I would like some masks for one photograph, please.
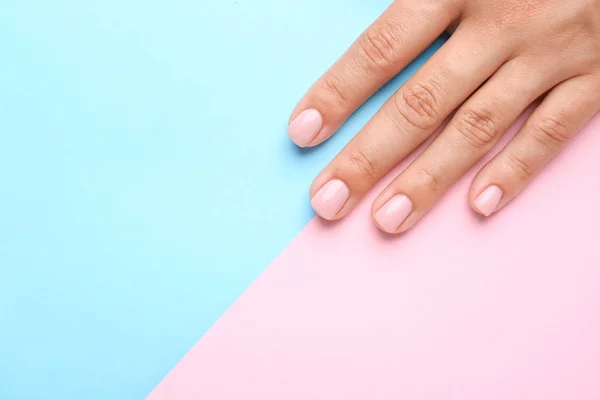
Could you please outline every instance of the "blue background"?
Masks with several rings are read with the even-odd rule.
[[[46,1],[0,0],[0,399],[140,399],[146,395],[312,217],[306,194],[310,181],[424,59],[417,62],[361,109],[334,139],[316,151],[300,151],[290,144],[285,134],[288,115],[305,90],[388,5],[388,0],[306,0],[295,2],[268,0],[211,1],[207,0],[68,0]]]

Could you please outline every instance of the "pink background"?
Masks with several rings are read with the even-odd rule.
[[[498,215],[483,221],[468,208],[466,195],[473,173],[466,177],[422,223],[407,235],[395,239],[379,234],[369,218],[370,203],[375,193],[344,222],[330,226],[315,218],[149,396],[150,400],[197,399],[347,399],[423,399],[600,400],[600,231],[599,226],[600,118],[596,118],[563,154],[521,196]]]

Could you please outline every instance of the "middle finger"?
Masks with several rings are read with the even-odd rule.
[[[434,56],[386,102],[376,115],[318,176],[311,187],[311,203],[317,214],[326,219],[335,220],[345,216],[378,181],[433,133],[450,113],[464,101],[510,57],[511,51],[496,40],[495,45],[483,34],[475,33],[469,28],[461,26]]]

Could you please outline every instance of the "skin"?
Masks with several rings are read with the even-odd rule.
[[[334,134],[352,113],[383,85],[404,68],[446,30],[452,30],[453,34],[440,50],[388,100],[373,118],[314,180],[310,191],[311,199],[332,179],[342,181],[349,190],[349,196],[337,212],[320,215],[326,219],[337,220],[347,215],[373,186],[438,129],[446,119],[450,121],[430,146],[377,197],[372,206],[374,221],[382,230],[392,233],[402,233],[413,227],[442,197],[455,182],[496,145],[510,125],[537,99],[541,101],[522,129],[499,154],[480,170],[474,179],[469,194],[469,201],[474,210],[487,216],[498,211],[519,194],[600,108],[600,0],[397,0],[364,32],[344,55],[310,88],[292,113],[291,124],[304,110],[317,110],[322,119],[315,136],[308,141],[296,143],[304,147],[316,146]],[[404,195],[411,203],[410,213],[398,226],[382,225],[377,213],[396,195]],[[499,194],[491,209],[482,209],[480,196],[490,186],[496,187]]]

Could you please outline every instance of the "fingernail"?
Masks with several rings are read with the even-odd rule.
[[[490,216],[494,212],[498,206],[503,196],[502,190],[498,186],[492,185],[487,188],[475,199],[474,204],[476,209],[482,214],[486,216]]]
[[[334,179],[325,184],[313,197],[311,200],[311,204],[316,213],[323,218],[328,219],[333,219],[346,203],[350,195],[350,191],[346,184],[340,180]]]
[[[288,135],[294,143],[301,147],[305,147],[308,146],[321,130],[323,126],[323,118],[320,112],[314,109],[308,109],[299,114],[290,124],[288,128]]]
[[[385,231],[389,233],[395,233],[412,211],[413,206],[411,201],[406,195],[396,195],[390,199],[387,203],[376,212],[375,219],[378,225]]]

